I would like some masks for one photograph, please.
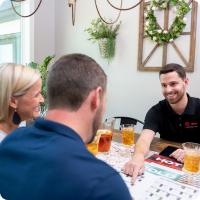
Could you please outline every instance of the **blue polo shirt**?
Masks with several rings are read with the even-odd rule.
[[[160,137],[167,140],[178,142],[195,142],[200,143],[200,99],[198,98],[191,97],[188,95],[188,102],[186,107],[183,113],[182,114],[178,114],[174,112],[167,100],[163,100],[161,101],[157,104],[152,107],[147,113],[145,118],[144,129],[149,129],[154,131],[155,133],[158,132],[160,133]]]
[[[80,200],[84,199],[93,200],[107,199],[112,200],[127,200],[131,199],[128,189],[118,173],[108,165],[102,161],[94,157],[86,148],[81,138],[75,131],[68,127],[55,122],[42,119],[38,119],[32,127],[26,128],[20,128],[16,130],[5,139],[0,145],[0,193],[2,197],[8,200]]]

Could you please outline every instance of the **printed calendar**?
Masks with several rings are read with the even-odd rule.
[[[119,172],[121,176],[125,182],[134,200],[200,200],[200,174],[193,176],[189,176],[184,172],[165,166],[152,162],[145,162],[145,171],[144,175],[138,177],[135,184],[131,186],[131,177],[127,177],[126,175],[122,173],[122,168],[125,163],[130,160],[133,148],[125,146],[116,142],[112,142],[111,150],[109,154],[98,154],[97,157],[102,160],[103,160],[110,165]]]

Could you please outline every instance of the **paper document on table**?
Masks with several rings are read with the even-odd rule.
[[[161,199],[166,200],[164,199],[177,200],[199,200],[200,198],[200,188],[197,187],[197,185],[193,185],[185,184],[185,181],[184,183],[186,177],[184,173],[180,171],[172,169],[152,163],[146,163],[145,166],[145,171],[144,175],[140,176],[133,187],[127,184],[130,191],[133,196],[136,200],[157,200]]]
[[[102,154],[98,154],[98,158],[103,160],[106,162],[118,171],[128,187],[131,194],[135,200],[195,200],[200,200],[200,177],[198,174],[195,178],[195,181],[190,181],[184,172],[157,164],[152,162],[152,163],[145,162],[145,171],[144,175],[138,177],[135,184],[132,187],[131,182],[131,177],[127,177],[121,170],[125,163],[131,158],[131,154],[132,148],[128,148],[123,145],[112,142],[111,149],[109,155]]]
[[[157,154],[153,153],[155,154],[153,154],[145,159],[146,162],[153,163],[157,163],[157,164],[165,166],[171,168],[182,171],[183,165],[183,164],[178,162],[173,158],[171,158]]]

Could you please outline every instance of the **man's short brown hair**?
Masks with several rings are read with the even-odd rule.
[[[178,74],[180,78],[185,79],[186,77],[186,73],[184,69],[181,65],[175,63],[171,63],[169,64],[168,64],[161,68],[160,73],[159,71],[159,76],[162,74],[166,74],[170,72],[174,72],[174,71]]]
[[[49,71],[47,82],[47,94],[49,106],[49,109],[60,108],[67,108],[73,110],[73,111],[78,109],[84,101],[90,92],[100,86],[103,90],[103,93],[106,89],[107,78],[105,73],[96,61],[88,56],[81,54],[70,54],[62,57],[56,61]]]

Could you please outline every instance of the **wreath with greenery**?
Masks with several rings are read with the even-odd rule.
[[[162,44],[170,42],[179,37],[186,25],[187,20],[185,16],[190,10],[189,4],[183,0],[151,0],[150,4],[147,8],[147,12],[145,14],[145,27],[144,25],[145,32],[145,36],[149,37],[150,39],[159,44]],[[172,24],[168,30],[164,30],[160,27],[154,14],[155,9],[156,10],[161,10],[166,9],[170,6],[175,6],[174,10],[176,11],[175,18]]]

